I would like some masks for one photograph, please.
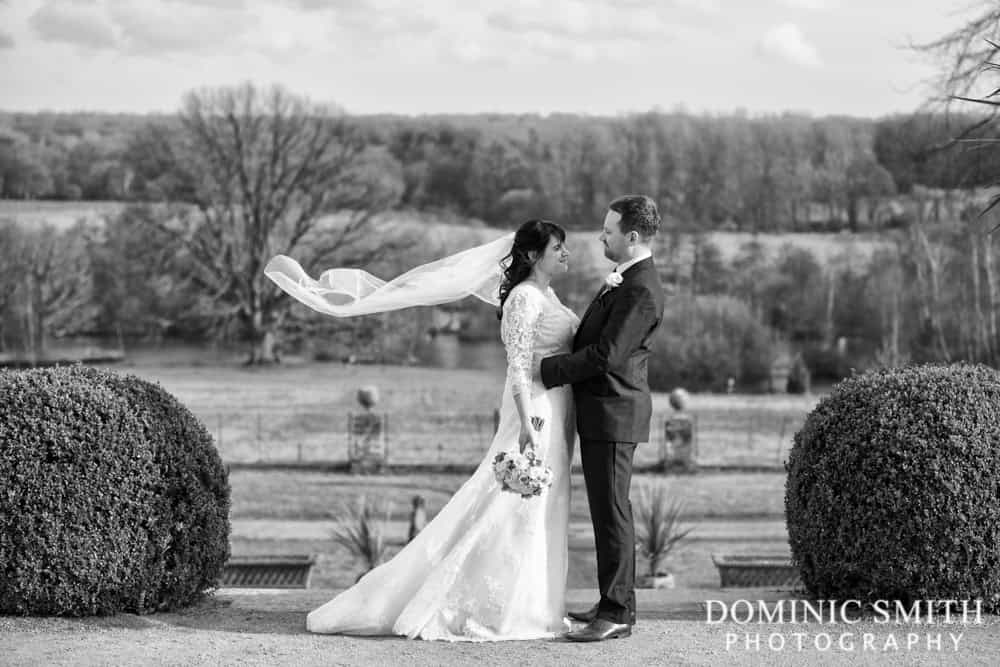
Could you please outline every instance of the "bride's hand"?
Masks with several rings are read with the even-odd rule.
[[[536,418],[532,418],[532,422],[537,420],[537,425],[526,425],[522,423],[520,428],[519,439],[520,452],[523,454],[529,446],[533,450],[537,450],[540,445],[540,432],[542,420]]]

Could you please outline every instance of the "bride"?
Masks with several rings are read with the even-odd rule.
[[[570,469],[575,432],[572,393],[569,385],[546,390],[537,377],[541,358],[569,351],[579,318],[559,301],[549,282],[568,268],[564,229],[548,220],[528,220],[512,235],[414,269],[388,283],[355,268],[326,271],[317,282],[309,277],[295,261],[280,255],[270,262],[264,273],[284,290],[313,309],[340,317],[450,301],[472,294],[498,305],[508,362],[498,430],[481,464],[428,525],[390,560],[367,573],[355,585],[307,615],[307,627],[310,632],[367,635],[393,634],[428,640],[469,641],[525,640],[557,636],[569,628],[563,606],[567,578]],[[495,454],[520,448],[532,448],[553,471],[553,484],[538,497],[527,498],[502,490],[491,469]],[[535,417],[543,419],[537,431],[531,424]]]

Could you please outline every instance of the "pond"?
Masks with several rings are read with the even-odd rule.
[[[432,336],[425,336],[413,349],[416,365],[439,369],[480,370],[495,371],[502,375],[506,367],[506,353],[500,340],[472,341],[462,340],[455,334],[443,333]],[[246,357],[246,347],[238,344],[200,343],[177,341],[137,341],[124,342],[126,362],[129,366],[200,366],[239,363]],[[84,358],[103,357],[120,349],[120,342],[114,338],[92,337],[79,337],[49,342],[45,350],[48,356],[68,361]],[[17,359],[23,356],[16,350],[8,350],[7,356]]]
[[[421,364],[432,368],[451,369],[467,369],[496,371],[502,375],[506,367],[506,354],[501,341],[462,341],[458,336],[449,334],[440,334],[424,339],[416,348],[415,353]]]

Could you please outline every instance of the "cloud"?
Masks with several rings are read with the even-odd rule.
[[[816,11],[830,9],[836,4],[836,0],[780,0],[781,4],[789,8],[796,9],[800,9]]]
[[[254,10],[261,16],[261,27],[247,40],[255,50],[275,60],[291,61],[313,45],[335,58],[352,57],[383,59],[387,53],[396,54],[401,67],[464,64],[529,66],[538,64],[604,61],[615,62],[634,61],[644,49],[659,48],[662,42],[673,38],[684,26],[669,14],[691,14],[678,6],[693,7],[713,6],[718,0],[668,0],[665,10],[654,0],[612,0],[488,0],[469,4],[456,0],[424,0],[418,4],[410,0],[255,0]]]
[[[114,30],[102,8],[91,2],[75,0],[47,0],[29,19],[29,25],[36,34],[45,41],[68,43],[95,49],[112,48],[118,43]]]
[[[208,5],[198,4],[181,0],[163,0],[144,3],[140,7],[130,0],[119,0],[111,3],[110,10],[112,18],[121,31],[124,46],[131,52],[146,54],[155,54],[214,51],[232,44],[246,33],[257,21],[252,13],[240,10],[238,3],[215,0]]]
[[[537,32],[548,33],[552,35],[565,35],[581,36],[594,33],[599,28],[595,24],[594,10],[589,6],[576,0],[556,0],[550,4],[535,4],[531,6],[527,3],[493,12],[487,17],[487,23],[490,27],[514,33]]]
[[[679,8],[692,9],[705,14],[712,15],[716,15],[720,13],[722,9],[719,0],[673,0],[673,4]]]
[[[524,2],[519,6],[514,6],[493,12],[487,17],[487,24],[495,29],[512,33],[536,32],[559,36],[600,41],[615,41],[623,39],[647,39],[668,36],[672,30],[660,10],[654,5],[632,3],[632,8],[625,9],[603,2],[586,3],[578,0],[553,0],[549,2]]]
[[[9,49],[15,47],[15,42],[12,36],[5,32],[0,31],[0,49]],[[0,4],[2,4],[3,0],[0,0]]]
[[[189,5],[199,7],[211,7],[220,9],[239,10],[243,10],[247,8],[247,0],[165,0],[166,3],[170,4]]]
[[[784,23],[771,28],[760,41],[758,45],[759,50],[767,56],[792,63],[800,66],[813,67],[820,65],[819,55],[815,47],[809,43],[797,25],[793,23]]]
[[[336,25],[346,28],[362,36],[369,32],[374,33],[379,36],[394,35],[405,36],[424,35],[438,29],[447,19],[447,11],[435,14],[435,10],[444,9],[433,5],[422,5],[404,0],[337,0],[334,4],[334,18]]]
[[[371,6],[366,0],[284,0],[294,8],[310,11],[317,10],[340,10]]]

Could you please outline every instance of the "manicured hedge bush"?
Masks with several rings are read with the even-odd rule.
[[[216,583],[228,555],[229,488],[226,473],[207,431],[189,411],[159,386],[131,376],[78,367],[0,373],[0,613],[85,615],[124,611],[141,613],[187,605]]]
[[[788,460],[785,500],[787,526],[792,554],[808,593],[818,599],[901,600],[981,599],[986,610],[1000,610],[1000,373],[984,366],[956,365],[929,365],[874,371],[844,380],[814,408],[796,437]]]

